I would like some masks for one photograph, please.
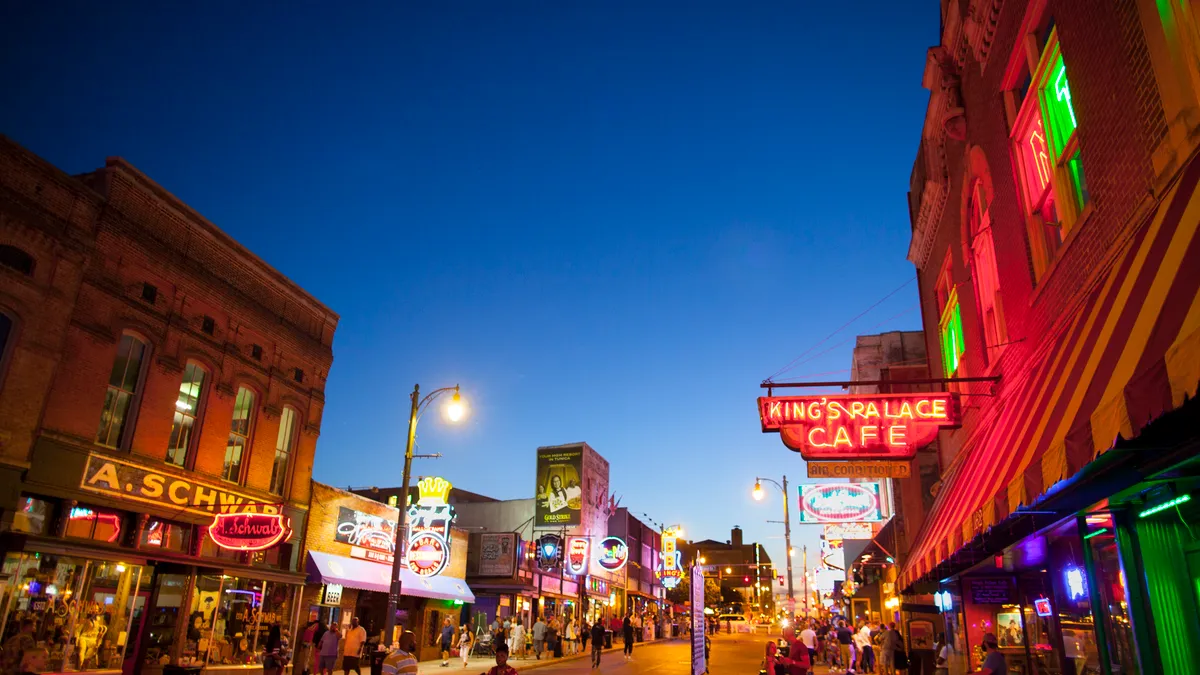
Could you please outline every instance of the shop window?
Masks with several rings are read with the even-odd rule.
[[[4,628],[2,639],[5,645],[23,630],[31,631],[30,638],[49,652],[44,670],[51,672],[103,670],[121,670],[127,647],[134,642],[127,638],[137,627],[148,600],[151,573],[137,565],[115,562],[104,562],[32,552],[6,555],[2,572],[10,579],[9,596],[3,605],[4,617],[0,621]]]
[[[985,340],[987,362],[994,363],[1007,340],[993,240],[989,204],[983,179],[975,179],[969,194],[967,207],[972,275],[977,297],[977,305]]]
[[[1078,123],[1067,68],[1054,29],[1050,28],[1032,77],[1034,95],[1025,96],[1013,128],[1012,143],[1025,210],[1029,220],[1029,233],[1035,276],[1040,279],[1091,199],[1082,165],[1077,129]]]
[[[1096,586],[1099,593],[1098,603],[1102,610],[1102,627],[1105,633],[1112,673],[1138,673],[1134,636],[1128,612],[1125,578],[1121,569],[1113,519],[1107,513],[1086,516],[1088,531],[1084,535],[1084,545],[1090,547],[1097,580]]]
[[[97,435],[97,443],[112,448],[124,447],[127,443],[127,428],[132,415],[133,402],[139,392],[147,344],[127,333],[121,338],[112,370]]]
[[[937,285],[937,295],[939,307],[939,333],[945,377],[961,376],[962,357],[965,351],[961,310],[957,295],[957,290],[953,284],[950,271],[950,259],[948,255]]]
[[[109,543],[117,543],[122,532],[123,517],[120,513],[88,506],[73,506],[66,515],[67,519],[66,536],[74,538],[94,540]]]
[[[189,362],[185,368],[175,406],[174,419],[166,458],[167,462],[180,466],[185,466],[201,405],[206,373],[197,363]]]
[[[226,449],[223,470],[223,478],[228,481],[239,482],[242,476],[243,457],[248,447],[254,408],[254,392],[244,387],[240,387],[236,397],[230,434]]]
[[[192,527],[187,524],[151,519],[143,530],[139,543],[139,547],[145,549],[157,549],[185,553],[190,550],[191,533]]]
[[[296,425],[296,414],[294,409],[289,406],[285,406],[280,417],[280,423],[269,488],[270,492],[279,495],[284,495],[291,454],[294,446]]]
[[[256,579],[226,575],[204,575],[197,578],[195,588],[187,608],[186,635],[181,657],[191,663],[198,665],[226,665],[258,663],[271,625],[277,622],[287,630],[291,620],[292,596],[296,587]]]
[[[19,507],[14,513],[12,527],[14,531],[38,535],[44,535],[48,533],[51,520],[52,506],[48,501],[33,497],[22,497],[19,502]]]

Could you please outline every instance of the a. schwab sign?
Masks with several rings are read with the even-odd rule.
[[[202,515],[212,515],[220,513],[255,513],[276,514],[281,512],[278,504],[264,503],[242,493],[231,491],[226,487],[160,472],[150,468],[104,455],[89,454],[80,485],[81,489],[107,495],[119,499],[159,505],[178,511]]]

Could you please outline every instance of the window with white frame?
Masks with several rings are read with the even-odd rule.
[[[249,445],[255,398],[254,392],[246,387],[239,387],[236,397],[230,432],[225,454],[222,475],[225,480],[233,482],[240,482],[242,478],[243,459]]]
[[[97,443],[112,448],[121,448],[126,444],[133,404],[138,393],[141,382],[146,351],[146,344],[132,335],[124,334],[118,344],[117,353],[111,372],[97,435]]]
[[[988,196],[982,179],[976,178],[972,183],[968,198],[967,210],[972,276],[976,292],[979,313],[986,345],[986,355],[988,363],[994,362],[1007,340],[993,238]]]
[[[193,441],[194,433],[201,407],[206,374],[205,369],[193,362],[189,362],[185,368],[175,406],[174,419],[168,447],[166,461],[179,466],[186,466],[188,454]]]
[[[297,418],[295,410],[289,406],[284,406],[280,418],[280,423],[269,488],[273,494],[284,495],[291,455],[294,447]]]

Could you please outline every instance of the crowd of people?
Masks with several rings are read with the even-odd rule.
[[[862,674],[895,675],[909,667],[902,637],[894,624],[860,622],[857,626],[842,619],[812,619],[800,621],[798,634],[795,626],[785,629],[784,644],[769,643],[763,669],[769,675],[803,675],[819,663],[827,664],[833,672]]]

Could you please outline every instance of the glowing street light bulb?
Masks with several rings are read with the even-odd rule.
[[[752,494],[753,498],[757,501],[761,501],[765,495],[760,482],[756,481]]]
[[[725,573],[727,574],[731,574],[732,572],[732,571],[731,567],[726,567],[725,569]]]
[[[702,565],[706,564],[706,558],[702,556],[699,559],[699,563]]]
[[[456,390],[450,402],[446,407],[447,416],[451,422],[458,422],[465,416],[465,408],[460,395]]]

